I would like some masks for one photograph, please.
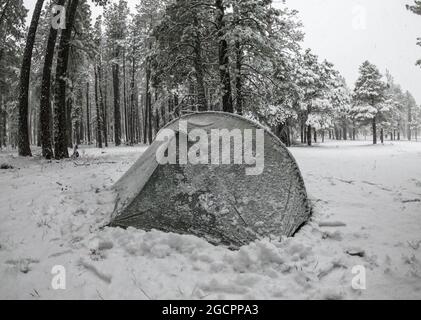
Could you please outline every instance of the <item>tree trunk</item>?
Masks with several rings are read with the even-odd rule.
[[[202,54],[202,45],[199,32],[198,31],[195,37],[194,54],[194,63],[196,78],[197,86],[198,102],[198,106],[199,111],[208,111],[208,106],[205,89],[204,76],[204,72]],[[196,15],[193,23],[197,29],[199,25]]]
[[[301,143],[304,143],[304,126],[302,122],[301,121],[300,132],[300,139]]]
[[[67,99],[66,106],[66,129],[67,147],[69,148],[73,148],[72,141],[72,119],[71,117],[73,105],[73,101],[71,96]]]
[[[146,76],[146,91],[143,103],[144,107],[142,110],[143,110],[143,140],[145,144],[148,144],[148,136],[147,132],[148,124],[148,117],[149,119],[148,110],[149,110],[148,105],[148,100],[149,96],[148,89],[148,76]]]
[[[40,17],[42,10],[44,0],[37,0],[29,29],[24,52],[23,57],[20,78],[20,86],[19,88],[20,92],[19,97],[18,138],[18,147],[20,156],[32,156],[29,140],[28,116],[29,110],[29,89],[31,65],[33,49]]]
[[[98,82],[99,98],[99,102],[101,117],[101,122],[100,120],[101,128],[101,134],[103,134],[103,140],[105,144],[106,147],[108,147],[107,137],[106,118],[106,107],[104,102],[103,85],[102,68],[101,63],[98,67]]]
[[[71,0],[67,6],[66,29],[62,30],[57,59],[56,76],[54,115],[55,120],[54,126],[55,140],[54,138],[55,150],[55,158],[58,159],[68,158],[69,156],[66,137],[66,115],[65,111],[66,99],[66,86],[67,72],[70,48],[70,41],[79,0]]]
[[[114,129],[115,145],[120,147],[121,143],[121,124],[120,101],[120,90],[119,71],[119,67],[118,62],[115,62],[113,66],[113,80],[114,102]],[[118,59],[119,55],[118,49],[116,49],[115,55],[115,59]]]
[[[307,127],[307,142],[308,146],[312,146],[312,128],[309,124]]]
[[[236,92],[236,113],[242,115],[243,113],[243,87],[241,69],[242,67],[243,55],[241,47],[241,43],[238,41],[235,42],[236,60],[236,72],[235,76]]]
[[[3,132],[2,136],[2,140],[0,141],[0,145],[3,145],[5,148],[7,145],[7,113],[5,109],[4,109],[2,113],[3,113],[2,126]]]
[[[243,113],[243,91],[242,74],[241,72],[243,60],[243,54],[240,41],[236,40],[234,45],[235,47],[235,76],[236,98],[236,113],[242,115]],[[240,14],[238,4],[239,3],[235,3],[233,7],[234,13],[234,20],[236,25],[239,25],[240,18]]]
[[[54,157],[52,146],[51,127],[50,127],[52,115],[51,104],[51,74],[54,57],[55,47],[57,38],[58,30],[52,27],[51,27],[49,31],[49,36],[48,38],[44,62],[43,73],[41,88],[40,111],[40,115],[41,135],[40,135],[42,150],[42,154],[46,159],[50,159]],[[60,0],[56,3],[62,6],[65,2],[65,0]]]
[[[6,116],[6,112],[7,111],[3,110],[3,98],[1,90],[0,92],[0,148],[1,150],[5,140],[5,128],[6,124],[4,120],[5,120]]]
[[[102,114],[101,109],[99,89],[98,76],[98,69],[95,65],[95,98],[96,108],[97,132],[97,144],[98,148],[102,148],[103,147],[102,142]]]
[[[107,99],[108,95],[107,91],[107,84],[108,82],[106,78],[105,83],[105,88],[103,94],[104,95],[103,99],[104,103],[103,118],[103,132],[105,144],[105,147],[108,147],[108,134],[109,130],[108,125],[109,124],[108,117],[108,104]],[[102,80],[102,75],[101,78]]]
[[[127,106],[126,79],[126,53],[124,48],[123,53],[123,103],[124,119],[124,123],[125,129],[124,127],[125,137],[125,138],[126,143],[129,139],[129,127],[128,129],[129,123]]]
[[[86,93],[86,100],[87,108],[86,113],[87,111],[87,129],[86,127],[87,135],[88,145],[92,144],[91,143],[91,133],[90,114],[90,98],[89,100],[90,94],[90,84],[88,80],[87,84]]]
[[[348,135],[347,128],[346,124],[344,124],[343,129],[343,134],[344,140],[348,140]]]
[[[408,120],[407,137],[410,142],[412,139],[411,125],[412,121],[412,112],[410,103],[408,103],[408,117],[407,122]]]
[[[131,86],[130,107],[130,120],[131,118],[130,125],[130,143],[132,146],[135,142],[135,125],[136,127],[135,118],[136,118],[135,113],[135,92],[136,94],[135,85],[136,64],[136,60],[133,54],[132,61],[132,71]]]
[[[152,89],[150,87],[151,71],[149,58],[147,62],[146,73],[146,86],[145,107],[145,133],[144,140],[149,144],[153,143],[152,142],[152,125],[153,127],[152,118],[152,98],[150,90]]]
[[[384,144],[384,130],[382,127],[380,133],[381,143]]]
[[[218,53],[219,61],[220,78],[222,89],[222,98],[223,110],[224,112],[233,113],[234,111],[233,107],[232,94],[230,75],[229,66],[228,45],[227,40],[224,39],[225,33],[225,21],[224,23],[225,10],[223,0],[215,0],[215,5],[217,9],[217,13],[216,22],[218,34],[219,42],[219,55]]]
[[[377,143],[377,128],[376,117],[374,117],[372,121],[372,125],[373,137],[373,144],[376,145]]]

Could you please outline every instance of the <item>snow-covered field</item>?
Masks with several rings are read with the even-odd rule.
[[[261,240],[235,251],[213,246],[196,237],[143,231],[102,228],[113,208],[107,189],[130,167],[146,148],[81,149],[81,159],[49,162],[36,157],[32,159],[20,159],[12,152],[0,152],[0,164],[11,164],[15,169],[0,169],[0,298],[13,299],[306,299],[421,299],[421,143],[403,142],[374,146],[361,142],[331,142],[311,148],[298,147],[291,149],[301,167],[308,191],[315,207],[314,218],[293,238],[280,241]],[[352,290],[353,267],[361,265],[366,268],[367,290]],[[57,265],[63,266],[66,271],[66,290],[54,290],[52,268]]]

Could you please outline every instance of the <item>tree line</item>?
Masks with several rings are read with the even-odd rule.
[[[275,7],[270,0],[139,0],[135,10],[130,10],[126,0],[96,0],[96,5],[104,7],[104,14],[93,19],[88,0],[37,1],[29,27],[25,23],[27,12],[21,1],[1,0],[0,5],[0,139],[0,144],[18,147],[20,156],[32,156],[31,144],[41,146],[43,157],[61,159],[69,157],[69,148],[85,143],[102,148],[110,145],[151,143],[155,135],[165,124],[186,112],[212,110],[236,113],[260,122],[290,146],[295,141],[310,144],[326,139],[356,139],[362,136],[373,136],[373,144],[383,140],[418,139],[421,123],[421,110],[410,92],[404,91],[387,71],[383,74],[371,62],[365,61],[359,69],[360,75],[352,91],[331,62],[321,59],[310,50],[302,47],[304,35],[298,12],[290,9],[285,4]],[[66,28],[57,30],[51,24],[53,4],[66,7]],[[417,14],[421,13],[419,0],[407,8]]]

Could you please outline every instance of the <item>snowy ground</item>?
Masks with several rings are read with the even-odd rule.
[[[196,237],[135,230],[100,229],[113,209],[107,189],[131,166],[145,148],[117,148],[101,151],[97,149],[85,149],[78,161],[49,162],[36,157],[32,159],[20,159],[10,152],[0,152],[0,164],[11,164],[15,169],[0,169],[0,298],[13,299],[253,299],[371,299],[396,298],[421,299],[421,143],[409,142],[372,146],[365,142],[331,142],[312,148],[291,148],[302,170],[309,194],[315,206],[315,212],[311,222],[294,238],[276,242],[265,239],[235,251],[213,246]],[[366,267],[367,290],[351,289],[352,269],[356,264]],[[66,270],[66,290],[53,290],[51,284],[53,278],[52,267],[62,265]]]

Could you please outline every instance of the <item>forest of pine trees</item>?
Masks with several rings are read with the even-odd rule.
[[[150,143],[160,128],[184,112],[213,110],[237,113],[259,122],[271,130],[287,144],[322,142],[326,139],[354,140],[372,137],[374,143],[401,139],[418,140],[421,129],[421,108],[410,93],[402,89],[390,73],[367,61],[361,64],[358,78],[352,90],[332,63],[320,60],[310,49],[303,48],[303,32],[298,13],[284,5],[276,9],[270,0],[139,0],[135,10],[130,10],[126,0],[96,0],[96,5],[104,7],[104,14],[93,19],[89,0],[37,1],[33,15],[26,24],[27,12],[22,1],[0,0],[0,146],[18,148],[20,156],[32,156],[31,146],[40,146],[45,159],[62,159],[71,156],[68,149],[80,144],[93,145],[102,148],[112,145]],[[52,28],[53,5],[65,5],[66,29]],[[417,14],[421,14],[421,2],[407,8]]]

